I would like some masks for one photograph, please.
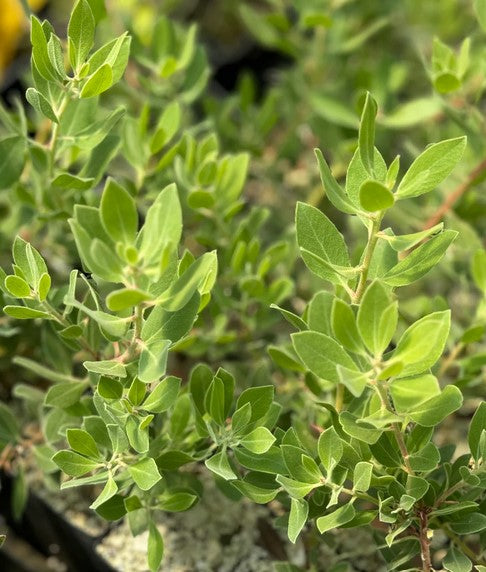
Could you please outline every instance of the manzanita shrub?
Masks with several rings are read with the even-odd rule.
[[[8,323],[1,335],[13,339],[12,361],[32,384],[16,383],[9,403],[0,404],[1,468],[14,478],[13,513],[20,517],[27,497],[27,481],[33,458],[47,480],[63,489],[90,485],[93,510],[107,522],[127,518],[133,536],[148,531],[147,561],[151,571],[160,569],[164,544],[157,525],[159,512],[189,510],[205,492],[197,475],[207,468],[225,494],[237,501],[244,497],[255,503],[279,503],[280,519],[292,544],[304,533],[314,545],[337,529],[367,528],[389,570],[434,570],[434,536],[440,532],[448,538],[441,565],[450,572],[485,571],[486,408],[482,402],[470,418],[466,451],[455,452],[455,443],[440,441],[444,426],[463,405],[463,391],[470,393],[485,356],[467,355],[459,383],[448,383],[447,371],[465,347],[479,341],[484,331],[484,299],[471,325],[453,327],[454,347],[448,351],[452,314],[441,299],[432,313],[404,312],[399,289],[420,280],[440,262],[459,233],[438,222],[417,221],[424,230],[402,235],[398,221],[404,205],[437,188],[459,165],[467,144],[464,136],[429,144],[401,175],[399,156],[387,163],[375,146],[376,102],[369,93],[363,98],[357,148],[346,171],[345,188],[334,176],[321,150],[315,152],[324,190],[332,206],[356,226],[348,240],[317,206],[298,201],[295,218],[296,246],[285,231],[273,243],[261,229],[271,212],[259,204],[248,210],[242,196],[252,152],[260,153],[275,121],[273,96],[267,96],[252,125],[262,139],[244,138],[240,145],[224,114],[234,109],[234,97],[218,110],[210,98],[205,105],[235,153],[225,154],[215,132],[192,116],[191,104],[205,91],[209,74],[205,52],[196,42],[196,27],[185,28],[163,16],[157,21],[151,46],[135,41],[134,60],[143,70],[136,88],[122,77],[129,62],[131,38],[125,33],[94,48],[96,23],[103,16],[102,3],[79,0],[72,12],[64,42],[47,22],[31,19],[33,85],[25,94],[37,116],[0,108],[0,120],[8,134],[0,140],[0,186],[12,193],[11,234],[26,225],[31,231],[12,239],[11,268],[1,270],[0,285]],[[457,89],[465,74],[467,41],[457,59],[447,46],[435,41],[432,82],[441,94]],[[282,307],[295,288],[291,274],[296,247],[319,288],[298,314]],[[329,23],[302,10],[299,37],[276,42],[294,57],[307,28]],[[479,249],[470,259],[475,290],[486,293],[486,255]],[[244,79],[238,104],[243,117],[253,115],[251,79]],[[281,314],[295,330],[290,340],[274,331]],[[125,103],[110,110],[101,106],[98,96],[109,90],[108,104]],[[324,563],[309,558],[310,570],[326,570]],[[280,370],[272,379],[267,352]],[[245,22],[254,22],[252,9],[243,8]],[[274,385],[283,376],[292,382]]]

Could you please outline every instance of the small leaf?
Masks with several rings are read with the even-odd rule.
[[[50,387],[46,394],[44,403],[46,406],[55,407],[66,408],[78,403],[87,386],[87,384],[83,382],[71,382],[67,383],[58,383]]]
[[[472,564],[468,557],[466,556],[458,549],[452,544],[442,562],[445,569],[450,572],[470,572],[472,569]]]
[[[377,104],[369,92],[367,92],[361,118],[359,131],[358,146],[362,163],[368,173],[373,178],[375,174],[374,161],[375,118],[377,113]]]
[[[25,298],[31,296],[31,291],[29,286],[25,280],[18,276],[14,275],[10,275],[5,278],[5,287],[11,295],[17,298]]]
[[[372,475],[373,466],[370,462],[362,461],[357,464],[354,469],[353,478],[353,489],[356,491],[361,491],[366,492],[370,488]]]
[[[159,472],[156,464],[153,458],[147,457],[136,462],[128,467],[128,472],[138,487],[144,491],[150,490],[162,478]]]
[[[317,528],[321,534],[335,528],[338,528],[352,520],[355,516],[356,512],[352,504],[347,504],[340,507],[330,514],[320,517],[316,520]]]
[[[205,461],[206,467],[213,472],[227,481],[237,479],[237,476],[233,470],[228,459],[226,452],[221,451]]]
[[[89,77],[81,90],[80,97],[83,98],[90,98],[98,95],[109,89],[113,84],[113,72],[111,66],[108,64],[104,64],[99,68]]]
[[[318,162],[321,180],[327,196],[332,204],[339,210],[348,214],[355,214],[357,210],[356,208],[347,196],[345,192],[337,182],[332,173],[322,153],[319,149],[314,149],[315,154]]]
[[[138,226],[138,216],[134,199],[125,189],[110,178],[107,182],[104,189],[101,200],[100,209],[101,220],[104,228],[110,237],[115,241],[120,241],[130,245],[134,241]]]
[[[482,401],[474,414],[469,426],[468,439],[469,447],[472,455],[475,460],[479,459],[481,455],[480,450],[480,446],[481,436],[486,429],[486,402]]]
[[[450,310],[430,314],[422,318],[410,326],[401,337],[393,354],[393,360],[401,361],[405,365],[400,375],[402,377],[421,373],[430,368],[438,360],[442,353],[449,334],[450,324]]]
[[[160,413],[168,410],[175,402],[178,395],[181,382],[180,378],[169,376],[157,384],[153,390],[149,394],[143,403],[140,407],[141,409],[155,413]]]
[[[58,118],[55,113],[51,105],[44,95],[35,89],[35,88],[29,87],[26,92],[26,98],[29,103],[33,106],[35,110],[49,119],[54,122],[58,124]]]
[[[87,431],[76,428],[67,429],[66,435],[69,446],[75,451],[90,458],[97,459],[100,457],[100,453],[94,439]]]
[[[93,45],[95,29],[95,22],[91,8],[87,0],[79,0],[72,11],[68,25],[69,55],[71,64],[74,69],[78,70],[84,62]]]
[[[383,281],[392,286],[401,286],[409,284],[422,277],[428,272],[441,260],[448,248],[456,238],[458,234],[456,231],[448,230],[432,238],[418,247],[396,265],[383,276]]]
[[[158,529],[154,523],[150,522],[149,528],[149,532],[147,550],[147,559],[148,565],[150,572],[157,572],[159,568],[162,561],[164,550],[164,546],[162,537]]]
[[[114,496],[118,491],[118,487],[116,483],[110,475],[102,491],[96,499],[90,506],[91,510],[95,510]]]
[[[98,374],[111,376],[125,378],[127,374],[125,366],[121,362],[113,360],[105,360],[101,361],[87,361],[83,362],[83,366],[89,371]]]
[[[319,377],[327,381],[339,383],[340,379],[336,369],[339,364],[351,370],[357,370],[356,366],[351,358],[342,347],[333,338],[317,332],[306,331],[292,334],[292,341],[295,349],[299,357],[310,371]]]
[[[330,264],[345,267],[350,267],[349,255],[343,237],[338,231],[334,225],[321,211],[307,204],[299,202],[296,209],[296,223],[297,241],[300,248],[307,251]],[[331,270],[327,271],[323,271],[315,262],[313,258],[303,253],[303,258],[310,269],[318,275],[333,282],[336,282],[336,276]]]
[[[61,450],[56,453],[52,459],[61,470],[68,475],[74,477],[78,477],[83,475],[100,467],[100,464],[75,452],[67,450]]]
[[[397,200],[407,198],[418,196],[434,189],[450,174],[462,157],[466,144],[466,137],[460,137],[453,139],[445,140],[427,147],[423,153],[416,158],[406,173],[397,189],[396,196]]]
[[[51,318],[49,314],[45,312],[31,308],[22,306],[7,305],[2,310],[9,316],[18,319],[28,319],[45,318],[49,319]]]
[[[396,303],[393,303],[388,289],[379,281],[374,281],[366,290],[362,300],[358,311],[357,322],[358,328],[362,338],[369,350],[376,356],[381,355],[388,345],[395,331],[398,318],[398,311]]]
[[[124,310],[140,304],[140,303],[151,299],[152,297],[149,293],[133,288],[124,288],[111,292],[106,299],[106,304],[109,310],[116,312]]]
[[[384,184],[374,180],[366,180],[360,187],[359,195],[360,203],[364,210],[371,212],[382,211],[386,210],[393,206],[394,202],[394,195]]]
[[[321,433],[318,442],[318,451],[319,457],[328,474],[332,472],[332,471],[342,458],[344,450],[342,441],[333,427],[330,427]]]
[[[258,454],[262,454],[268,451],[268,449],[272,446],[276,439],[266,427],[257,427],[243,438],[240,440],[241,445],[252,452]]]
[[[295,544],[296,540],[306,523],[309,511],[309,507],[307,501],[299,499],[291,498],[291,506],[288,525],[288,537],[291,542]]]

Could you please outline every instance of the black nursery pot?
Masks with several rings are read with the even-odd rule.
[[[116,572],[96,551],[96,545],[102,540],[104,535],[94,537],[87,534],[71,523],[59,513],[55,511],[43,500],[31,491],[28,498],[22,518],[18,521],[14,519],[11,511],[12,479],[4,474],[0,474],[0,511],[7,524],[9,530],[13,531],[18,538],[27,543],[38,553],[48,558],[53,555],[52,546],[56,546],[56,557],[65,564],[69,572]],[[7,572],[34,572],[34,568],[27,562],[10,555],[8,551],[0,550],[0,570]]]

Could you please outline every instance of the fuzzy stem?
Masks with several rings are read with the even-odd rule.
[[[420,510],[418,514],[420,523],[420,529],[419,538],[421,550],[422,568],[423,572],[430,572],[433,570],[432,565],[430,549],[430,542],[428,536],[428,516],[426,510]]]
[[[451,193],[447,197],[437,210],[427,221],[424,226],[424,230],[432,227],[439,223],[442,219],[452,208],[458,199],[472,187],[483,179],[484,174],[486,171],[486,159],[484,159],[471,171],[466,180],[462,183]]]
[[[365,291],[369,270],[374,252],[378,239],[377,233],[379,232],[383,215],[381,213],[373,220],[372,225],[369,231],[368,242],[366,248],[358,285],[353,297],[353,303],[359,304]]]

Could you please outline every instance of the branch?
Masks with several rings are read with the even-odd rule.
[[[469,189],[483,180],[484,176],[486,176],[486,159],[484,159],[472,170],[465,181],[456,187],[447,197],[440,207],[436,211],[427,221],[424,226],[424,230],[432,227],[439,223],[442,219],[452,208],[462,195],[464,195]]]

